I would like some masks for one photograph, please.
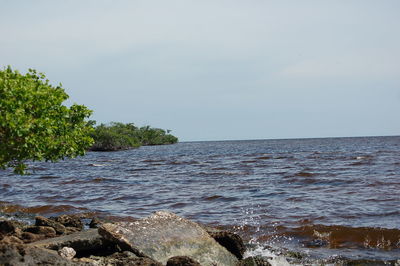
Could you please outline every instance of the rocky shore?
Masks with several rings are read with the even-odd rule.
[[[34,225],[25,224],[15,220],[6,219],[0,220],[0,265],[94,265],[98,266],[113,265],[136,265],[140,266],[179,265],[270,265],[268,261],[260,257],[243,257],[246,248],[241,237],[234,233],[206,227],[168,212],[156,212],[150,216],[133,222],[108,222],[93,218],[89,224],[85,225],[82,221],[82,217],[71,215],[65,215],[47,218],[37,215]]]

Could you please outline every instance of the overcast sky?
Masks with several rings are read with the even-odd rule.
[[[100,122],[120,121],[169,129],[183,141],[200,140],[252,139],[343,136],[400,135],[400,0],[334,0],[291,0],[132,0],[128,1],[82,0],[57,1],[51,0],[24,1],[20,0],[0,0],[0,67],[9,66],[24,72],[30,67],[42,72],[55,84],[62,83],[72,102],[85,105],[94,111],[92,118]]]

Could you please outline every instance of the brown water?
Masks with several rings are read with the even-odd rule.
[[[63,213],[82,213],[106,215],[126,219],[144,217],[157,210],[168,210],[199,222],[225,227],[236,231],[253,244],[255,249],[267,252],[300,251],[310,259],[343,257],[355,259],[370,259],[391,260],[400,259],[400,137],[367,137],[363,138],[343,138],[202,142],[190,142],[167,146],[151,146],[128,151],[101,153],[90,152],[84,157],[53,163],[31,163],[32,174],[28,176],[15,176],[9,171],[0,171],[0,209],[5,213],[38,213],[50,216]]]

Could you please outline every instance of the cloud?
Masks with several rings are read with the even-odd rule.
[[[381,51],[377,52],[371,52],[364,54],[350,54],[345,56],[341,55],[323,55],[319,58],[301,61],[287,67],[278,74],[284,78],[300,80],[307,80],[314,79],[318,80],[329,79],[329,80],[336,79],[346,80],[350,79],[357,80],[361,79],[372,80],[397,79],[400,75],[400,70],[398,67],[400,60],[400,54],[389,54],[385,51]]]
[[[3,64],[9,64],[21,70],[32,67],[45,72],[52,81],[63,83],[71,97],[72,102],[85,103],[95,110],[95,119],[106,122],[111,120],[140,121],[154,125],[179,128],[189,140],[208,123],[220,137],[230,133],[228,129],[237,129],[237,136],[247,135],[236,125],[245,124],[251,132],[269,132],[267,124],[274,124],[274,136],[286,134],[293,122],[310,119],[310,113],[321,113],[310,122],[327,120],[326,132],[332,129],[327,125],[338,117],[344,120],[342,125],[347,125],[346,115],[354,108],[366,117],[374,117],[369,108],[378,98],[380,104],[387,103],[378,114],[390,113],[388,117],[400,111],[399,104],[389,100],[399,87],[400,37],[399,1],[378,2],[369,0],[339,1],[304,1],[176,0],[157,0],[111,1],[107,0],[63,1],[40,0],[33,2],[3,1],[0,11],[0,35],[5,37],[0,40],[0,57]],[[187,121],[191,116],[202,120],[202,126]],[[316,127],[309,127],[311,136],[318,135]],[[364,123],[365,128],[374,128],[374,122]]]

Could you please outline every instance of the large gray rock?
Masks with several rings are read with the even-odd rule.
[[[202,227],[195,223],[168,212],[157,212],[152,215],[144,219],[133,222],[105,223],[99,229],[99,233],[105,238],[116,243],[123,248],[129,249],[137,255],[151,258],[165,265],[169,258],[177,256],[185,256],[189,257],[203,265],[217,265],[221,266],[226,265],[237,265],[238,259],[215,241]]]

